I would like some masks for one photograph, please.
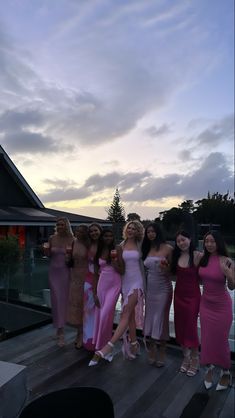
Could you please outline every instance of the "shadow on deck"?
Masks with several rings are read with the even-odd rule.
[[[87,367],[91,355],[83,349],[75,351],[73,342],[76,334],[75,330],[68,326],[66,330],[67,344],[64,348],[57,347],[52,337],[54,332],[51,324],[20,335],[0,343],[0,360],[19,364],[27,366],[28,401],[48,392],[67,387],[82,386],[93,386],[105,390],[110,396],[113,402],[115,410],[115,418],[178,418],[182,417],[199,418],[230,418],[234,416],[234,386],[222,392],[216,392],[214,387],[207,392],[203,384],[203,369],[197,375],[191,378],[179,372],[179,367],[181,363],[181,351],[176,347],[169,345],[166,366],[162,368],[157,368],[148,364],[146,358],[143,344],[141,342],[141,355],[134,361],[123,360],[119,342],[115,348],[115,356],[112,363],[101,361],[99,365],[94,367]],[[203,394],[208,393],[209,399],[201,412],[197,414],[193,397],[197,393]],[[192,409],[187,415],[181,415],[184,409],[191,399]],[[235,368],[233,363],[233,375]]]

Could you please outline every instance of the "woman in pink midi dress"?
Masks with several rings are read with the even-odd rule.
[[[182,230],[177,233],[175,240],[175,246],[172,257],[171,270],[173,274],[176,274],[176,283],[174,293],[174,319],[176,340],[182,347],[184,358],[180,368],[180,371],[187,374],[187,376],[194,376],[197,372],[199,368],[199,342],[197,322],[198,320],[201,293],[199,284],[198,267],[199,262],[202,255],[199,251],[195,251],[191,236],[187,232]]]
[[[229,289],[233,290],[235,286],[234,264],[228,257],[224,241],[220,234],[216,231],[209,231],[204,238],[204,255],[200,262],[199,275],[202,281],[203,287],[203,293],[201,298],[200,311],[201,335],[201,364],[207,367],[204,382],[206,388],[209,389],[213,384],[213,368],[217,366],[221,369],[220,378],[215,390],[223,390],[227,388],[231,382],[230,366],[231,364],[229,344],[228,339],[232,321],[232,300],[227,290],[226,281]]]
[[[114,315],[116,305],[121,289],[121,267],[118,262],[117,255],[115,248],[113,231],[107,228],[103,233],[99,243],[95,260],[95,271],[98,283],[97,286],[97,291],[95,299],[96,304],[95,311],[93,342],[96,350],[101,349],[109,341],[112,336]],[[97,364],[96,357],[95,355],[90,362],[88,366],[93,366]]]
[[[149,364],[161,367],[165,365],[166,349],[166,343],[169,338],[169,315],[172,298],[172,284],[169,273],[166,269],[162,268],[162,264],[169,264],[173,248],[165,242],[160,226],[156,223],[151,223],[146,226],[142,247],[142,251],[146,275],[145,308],[144,333]]]
[[[61,347],[65,345],[64,336],[64,325],[66,324],[68,304],[70,279],[70,270],[65,263],[66,251],[69,251],[72,247],[72,243],[74,238],[68,218],[58,218],[56,225],[55,234],[49,237],[49,243],[44,244],[44,251],[45,255],[50,257],[49,272],[49,284],[51,292],[51,300],[53,324],[57,331],[56,332],[57,344]]]
[[[144,283],[144,279],[143,277],[144,271],[140,248],[144,230],[142,225],[139,221],[135,220],[127,223],[124,228],[123,233],[124,241],[117,248],[117,255],[119,264],[124,264],[124,273],[122,276],[122,309],[121,318],[119,324],[110,340],[101,350],[95,351],[97,363],[102,358],[109,361],[113,360],[113,352],[114,344],[123,336],[123,345],[122,349],[124,357],[134,361],[140,350],[136,335],[136,309],[138,305],[142,307],[143,305]],[[140,311],[138,311],[138,319],[141,319],[142,315]]]

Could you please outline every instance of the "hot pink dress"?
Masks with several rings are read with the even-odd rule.
[[[199,284],[198,270],[195,266],[183,268],[184,267],[177,266],[176,275],[177,276],[174,294],[174,319],[176,339],[179,344],[184,347],[197,348],[199,347],[199,342],[197,324],[201,296]]]
[[[146,288],[146,299],[144,329],[144,335],[157,340],[169,340],[169,313],[172,300],[172,284],[170,279],[167,274],[162,271],[159,264],[166,257],[154,256],[148,256],[144,262],[145,267],[147,271]]]
[[[51,299],[52,313],[53,323],[54,327],[59,328],[65,327],[68,305],[69,294],[70,276],[70,269],[66,266],[65,261],[65,248],[55,247],[51,247],[50,255],[49,276],[49,284],[51,292]]]
[[[210,256],[207,267],[199,267],[199,275],[202,280],[203,288],[203,293],[201,298],[200,309],[201,335],[201,365],[213,364],[225,369],[229,369],[231,364],[230,355],[230,349],[228,339],[232,321],[232,301],[226,287],[226,280],[221,269],[219,256]]]
[[[106,260],[99,258],[100,274],[97,289],[97,294],[100,304],[100,308],[96,307],[95,310],[95,320],[94,327],[93,344],[95,344],[96,351],[105,346],[110,339],[112,335],[114,314],[116,305],[121,288],[121,278],[120,274],[115,271],[113,267],[109,264],[107,264]]]

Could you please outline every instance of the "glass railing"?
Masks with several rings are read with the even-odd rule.
[[[9,331],[16,330],[17,327],[24,329],[24,321],[20,319],[20,315],[25,317],[26,322],[34,321],[36,326],[37,320],[35,312],[38,311],[38,321],[39,325],[44,318],[48,319],[48,314],[50,314],[50,293],[48,281],[48,273],[49,259],[42,254],[41,250],[35,248],[31,248],[22,255],[14,274],[9,274],[9,265],[0,265],[0,270],[1,274],[0,279],[0,339],[5,330]],[[233,316],[233,324],[230,331],[230,335],[229,339],[231,351],[235,352],[235,321]],[[175,338],[174,325],[174,319],[173,302],[170,311],[170,336]],[[115,323],[119,321],[121,309],[121,299],[119,298],[116,308]],[[233,314],[234,312],[234,291],[229,291],[233,302]],[[24,316],[21,309],[17,311],[17,306],[25,307]],[[198,321],[199,335],[200,333],[200,322]],[[41,310],[42,315],[39,314]]]

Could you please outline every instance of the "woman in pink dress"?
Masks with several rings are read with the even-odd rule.
[[[49,272],[49,284],[51,292],[51,300],[53,324],[57,331],[56,334],[57,342],[60,347],[64,346],[65,343],[64,338],[64,326],[66,322],[69,295],[70,271],[65,262],[66,251],[70,251],[74,238],[68,218],[59,218],[56,223],[55,234],[49,237],[49,242],[43,245],[45,255],[50,257]]]
[[[95,299],[96,304],[95,311],[93,342],[96,350],[101,349],[109,341],[112,336],[114,314],[116,305],[121,289],[121,278],[120,273],[123,272],[117,258],[117,253],[115,249],[113,230],[106,229],[103,233],[99,243],[95,260],[95,274],[97,277],[97,293]],[[89,366],[93,366],[97,364],[96,355],[90,360]]]
[[[96,254],[99,240],[102,232],[102,229],[100,225],[96,223],[92,223],[88,228],[88,234],[90,238],[90,245],[88,251],[88,271],[86,274],[84,282],[84,294],[83,327],[83,347],[89,351],[94,351],[95,347],[92,340],[93,338],[94,327],[95,309],[95,301],[94,296],[95,282],[96,284],[94,273],[94,258]]]
[[[75,348],[79,350],[82,346],[83,338],[83,307],[84,287],[84,283],[86,275],[88,271],[88,247],[89,245],[88,228],[86,225],[79,225],[75,231],[75,239],[73,245],[72,251],[70,257],[73,263],[71,270],[71,278],[69,296],[68,311],[67,320],[69,324],[77,328],[77,335],[75,341]]]
[[[144,288],[143,277],[144,271],[140,248],[143,235],[143,226],[139,221],[135,220],[127,223],[124,228],[123,233],[124,241],[117,248],[117,253],[118,261],[120,264],[124,262],[124,273],[122,277],[122,309],[121,318],[119,324],[110,340],[101,350],[96,351],[97,362],[100,358],[104,358],[105,360],[112,361],[114,344],[123,336],[123,344],[122,349],[124,357],[133,360],[139,353],[140,349],[136,334],[136,309],[138,305],[142,308],[143,306],[143,298]],[[140,311],[137,312],[140,320],[142,316]],[[129,329],[129,334],[126,333]]]
[[[168,272],[161,267],[165,263],[169,264],[173,248],[165,242],[160,226],[156,223],[151,223],[146,227],[142,247],[142,252],[146,273],[145,309],[144,332],[149,363],[161,367],[165,365],[166,345],[166,341],[169,340],[169,313],[172,300],[172,283]]]
[[[203,286],[203,291],[200,306],[201,340],[201,364],[207,367],[204,379],[204,384],[207,389],[211,388],[213,384],[213,368],[217,366],[221,369],[220,378],[215,390],[222,390],[227,389],[232,379],[230,371],[231,362],[228,338],[232,322],[232,301],[227,289],[227,285],[232,291],[235,287],[234,263],[228,258],[225,243],[218,231],[209,231],[204,238],[204,254],[200,262],[199,273]]]
[[[180,371],[187,374],[187,376],[194,376],[199,369],[199,342],[197,325],[201,295],[200,290],[198,272],[198,266],[202,253],[195,251],[192,239],[187,231],[181,231],[177,233],[175,241],[175,247],[173,253],[171,267],[172,273],[176,275],[176,282],[174,294],[174,319],[176,340],[182,347],[184,358],[180,368]]]

